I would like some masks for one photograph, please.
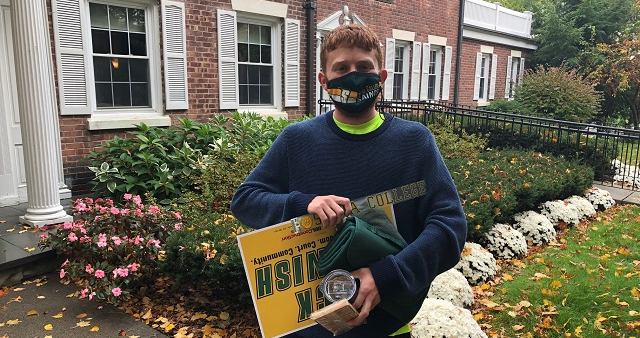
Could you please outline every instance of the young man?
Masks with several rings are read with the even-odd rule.
[[[353,304],[361,314],[348,323],[355,327],[340,337],[410,337],[407,322],[402,322],[376,306],[385,297],[416,294],[428,287],[437,275],[451,268],[459,261],[466,237],[467,225],[456,188],[431,134],[425,126],[380,113],[374,109],[388,72],[382,68],[382,48],[376,36],[369,28],[356,25],[343,25],[330,32],[324,39],[321,50],[321,71],[318,75],[319,82],[335,103],[335,110],[309,120],[288,126],[277,139],[257,167],[238,188],[232,200],[231,210],[240,221],[253,228],[261,228],[309,213],[318,214],[324,227],[337,225],[352,212],[350,200],[420,181],[426,182],[426,195],[393,205],[398,231],[409,245],[400,252],[382,259],[350,273],[360,280],[360,288]],[[333,337],[330,332],[317,325],[296,333],[293,337]]]

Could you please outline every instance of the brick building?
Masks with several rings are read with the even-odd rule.
[[[535,48],[530,39],[531,14],[512,11],[480,0],[443,1],[379,0],[340,1],[332,0],[192,0],[188,1],[142,0],[0,0],[0,206],[29,201],[29,210],[22,220],[36,225],[57,222],[68,217],[60,207],[59,199],[87,191],[87,182],[92,177],[82,160],[100,143],[117,135],[122,136],[136,124],[143,122],[151,126],[170,126],[177,116],[205,121],[215,113],[235,110],[257,112],[263,115],[289,118],[320,113],[316,101],[325,97],[317,83],[319,45],[325,35],[338,25],[348,23],[368,25],[377,33],[385,51],[384,66],[390,74],[384,88],[384,99],[403,100],[439,100],[468,105],[483,105],[495,99],[510,98],[510,86],[523,73],[526,55]]]

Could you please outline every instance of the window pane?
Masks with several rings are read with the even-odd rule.
[[[128,34],[125,32],[116,32],[112,31],[111,34],[112,50],[112,54],[129,55],[129,49]]]
[[[238,61],[241,62],[248,62],[249,58],[248,53],[248,45],[246,44],[238,44]]]
[[[113,107],[112,94],[112,90],[111,83],[96,83],[96,99],[97,107]]]
[[[149,82],[148,71],[149,66],[148,65],[149,61],[142,59],[129,59],[129,65],[131,81],[134,82]]]
[[[135,33],[131,33],[129,34],[130,42],[130,54],[132,55],[141,56],[145,56],[147,55],[146,44],[146,35],[144,34]]]
[[[248,104],[248,86],[244,85],[240,85],[239,88],[239,104]]]
[[[91,27],[104,28],[109,28],[108,18],[107,11],[107,6],[100,4],[90,3],[90,13]]]
[[[394,74],[393,92],[393,96],[392,98],[397,100],[402,99],[402,91],[403,75],[401,74]]]
[[[261,42],[262,44],[271,45],[271,27],[267,26],[260,26],[261,30]]]
[[[109,6],[109,14],[110,28],[113,30],[122,30],[126,31],[128,29],[127,24],[127,9],[123,7],[115,6]]]
[[[101,54],[109,54],[111,49],[110,46],[109,32],[102,30],[92,29],[91,34],[92,34],[92,38],[93,52]]]
[[[132,105],[135,106],[149,106],[149,87],[147,83],[131,83]]]
[[[239,66],[238,64],[239,76],[238,74],[239,84],[248,84],[248,78],[247,69],[248,67],[249,66],[240,64]]]
[[[254,25],[249,25],[249,42],[259,44],[260,42],[260,26]]]
[[[248,35],[249,37],[249,25],[245,23],[238,23],[237,27],[238,41],[240,43],[247,43],[249,40]]]
[[[264,45],[262,46],[261,47],[261,62],[264,63],[271,63],[271,46],[268,46]]]
[[[271,97],[271,88],[272,87],[263,85],[261,86],[260,87],[260,104],[271,104],[272,102]]]
[[[131,106],[131,100],[130,83],[113,83],[113,87],[114,107]]]
[[[271,85],[272,81],[272,67],[260,67],[260,84],[264,85],[266,84]]]
[[[251,84],[258,84],[259,82],[259,77],[260,67],[258,66],[248,66],[248,83]]]
[[[129,60],[124,58],[113,58],[111,63],[112,69],[112,74],[113,82],[130,82],[129,71]]]
[[[260,99],[260,86],[258,85],[250,85],[249,87],[248,85],[249,91],[249,104],[259,104],[260,102],[259,97]]]
[[[94,63],[93,68],[94,66],[94,75],[95,81],[102,81],[111,82],[111,65],[110,58],[106,57],[94,57],[93,59]]]
[[[144,10],[138,9],[128,9],[129,30],[132,32],[140,32],[145,33],[145,14]]]
[[[258,63],[260,63],[261,58],[260,57],[260,46],[258,45],[249,45],[249,62]]]

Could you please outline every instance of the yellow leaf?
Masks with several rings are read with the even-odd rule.
[[[522,325],[516,325],[512,326],[512,328],[515,332],[516,331],[523,329],[525,327]]]
[[[99,331],[99,327],[98,326],[94,326],[89,330],[92,332],[97,332]]]
[[[176,326],[173,324],[168,324],[165,328],[165,332],[169,332]]]
[[[618,254],[625,255],[629,255],[630,253],[630,251],[626,248],[620,248],[617,250]]]
[[[616,302],[616,304],[623,306],[628,306],[630,305],[626,302],[618,300],[620,299],[618,297],[615,302]]]
[[[35,298],[40,299],[44,299],[47,297],[43,296],[38,296]]]
[[[528,301],[524,300],[518,303],[519,304],[524,307],[528,307],[527,308],[531,306],[531,303]]]
[[[152,316],[151,310],[149,310],[145,313],[145,315],[141,316],[143,317],[141,318],[146,320],[151,318]]]
[[[505,274],[502,275],[503,279],[508,281],[512,281],[514,280],[513,276],[505,273]]]
[[[552,287],[555,288],[559,288],[563,285],[562,284],[560,281],[556,280],[555,280],[550,283],[551,288]]]
[[[36,315],[37,317],[38,313],[38,312],[34,310],[32,310],[26,313],[28,314],[25,315],[29,316],[33,316]]]
[[[203,313],[197,313],[191,317],[191,321],[193,321],[199,319],[205,319],[207,316],[207,314]]]
[[[632,296],[636,297],[640,297],[640,291],[637,287],[633,287],[635,288],[632,288],[630,292],[631,292]]]
[[[474,320],[476,321],[480,321],[484,317],[482,313],[478,313],[478,314],[473,315]]]
[[[47,335],[42,338],[53,338],[53,336],[49,335]]]
[[[26,290],[23,288],[14,288],[13,291],[17,291],[15,292]]]
[[[86,327],[90,325],[90,322],[86,321],[81,321],[76,324],[76,327]]]
[[[18,319],[14,319],[16,320],[10,320],[5,323],[8,325],[16,325],[22,322]]]
[[[574,332],[576,335],[580,335],[582,332],[582,326],[578,326],[574,331]]]
[[[61,312],[57,314],[52,316],[52,317],[57,319],[62,318],[63,318],[63,313]]]
[[[48,331],[52,331],[53,330],[53,326],[51,324],[47,324],[44,326],[44,330]]]
[[[35,250],[35,248],[33,247],[28,247],[24,249],[28,252],[36,251]]]

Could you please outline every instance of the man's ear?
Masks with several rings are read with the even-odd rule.
[[[380,73],[380,79],[381,83],[384,83],[386,80],[388,76],[387,70],[386,69],[382,69]]]
[[[323,72],[319,72],[318,75],[318,80],[321,86],[326,90],[327,90],[327,81],[328,81],[326,76],[325,76]]]

